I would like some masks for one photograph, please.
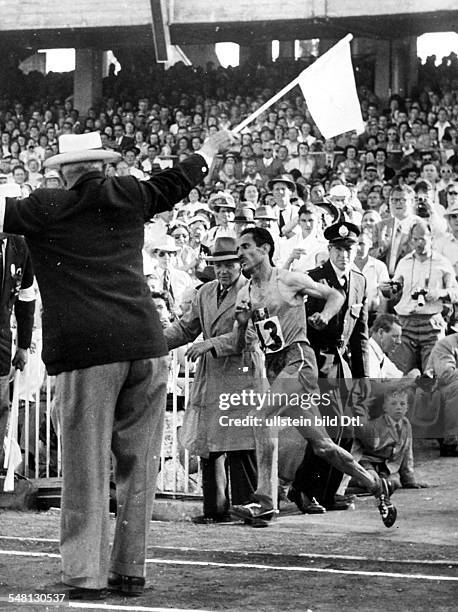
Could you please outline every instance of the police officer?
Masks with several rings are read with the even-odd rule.
[[[325,329],[319,331],[308,325],[308,338],[315,352],[320,377],[339,381],[329,417],[340,413],[347,391],[343,379],[360,378],[369,376],[368,349],[368,336],[366,290],[366,279],[353,265],[357,250],[359,228],[351,222],[342,220],[326,228],[324,236],[329,242],[329,260],[309,272],[310,277],[315,281],[336,289],[344,296],[345,302],[341,309],[329,322]],[[300,502],[300,492],[305,493],[310,499],[314,497],[327,509],[347,509],[352,503],[347,499],[335,499],[335,495],[341,480],[342,474],[315,456],[310,446],[306,451],[304,460],[297,470],[292,492],[292,496]],[[307,318],[322,309],[322,300],[310,297],[306,303]],[[351,440],[341,440],[342,430],[334,429],[328,433],[344,447],[351,445]]]

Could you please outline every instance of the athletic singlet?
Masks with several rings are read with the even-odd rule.
[[[274,317],[278,317],[281,333],[277,335],[283,340],[282,349],[287,347],[296,342],[308,342],[306,330],[306,317],[303,297],[297,293],[295,297],[287,299],[281,294],[280,290],[279,275],[285,271],[277,268],[273,268],[271,277],[268,282],[264,285],[261,292],[258,287],[253,287],[251,281],[243,290],[247,290],[252,311],[263,309],[267,309],[269,318]],[[275,350],[267,352],[277,352]]]

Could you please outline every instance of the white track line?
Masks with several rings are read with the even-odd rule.
[[[275,571],[312,573],[336,574],[362,576],[375,577],[383,577],[416,580],[442,581],[449,582],[458,582],[458,577],[439,575],[415,574],[407,574],[392,572],[366,571],[350,570],[341,570],[326,568],[314,568],[299,566],[279,566],[260,564],[238,563],[228,563],[205,561],[179,560],[165,559],[146,559],[147,564],[181,565],[186,566],[213,567],[218,567],[240,569],[255,569]],[[60,558],[59,554],[51,553],[0,550],[0,555],[11,556],[36,557]]]
[[[440,560],[404,559],[387,559],[380,557],[369,557],[354,555],[347,555],[316,553],[292,553],[286,556],[294,556],[311,559],[318,559],[360,561],[378,563],[402,564],[407,565],[413,564],[432,565],[449,565],[454,566],[458,565],[457,559],[453,560],[448,559]],[[282,557],[286,555],[281,552],[270,552],[211,549],[207,549],[191,547],[155,546],[148,546],[148,550],[166,550],[182,552],[187,552],[233,554],[237,554],[242,556],[261,555],[263,556]],[[46,538],[34,538],[15,536],[0,536],[0,540],[9,540],[26,542],[59,543],[59,540]]]
[[[152,607],[119,605],[115,605],[104,603],[94,603],[86,602],[82,603],[74,602],[69,602],[69,608],[77,608],[87,610],[91,609],[102,610],[114,610],[138,612],[212,612],[207,610],[190,609],[172,608]]]

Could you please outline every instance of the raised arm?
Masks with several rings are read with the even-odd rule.
[[[321,313],[315,313],[308,319],[311,325],[317,329],[324,329],[332,318],[340,311],[344,303],[344,296],[335,289],[328,286],[328,285],[316,282],[310,278],[307,274],[296,273],[292,272],[290,275],[291,283],[297,287],[297,292],[304,295],[324,300],[325,303]]]

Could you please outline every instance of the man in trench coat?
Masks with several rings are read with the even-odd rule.
[[[259,385],[262,372],[263,357],[254,335],[247,339],[247,345],[242,353],[235,353],[233,331],[236,294],[248,282],[242,275],[238,259],[235,239],[230,237],[217,238],[212,254],[206,260],[215,267],[216,280],[207,283],[199,289],[189,312],[164,331],[169,350],[193,341],[202,333],[203,341],[195,343],[187,352],[188,358],[195,360],[199,358],[189,405],[185,412],[181,441],[188,450],[202,457],[202,471],[204,506],[204,514],[194,521],[205,523],[223,522],[229,519],[228,471],[230,482],[230,492],[232,503],[244,503],[256,487],[256,466],[253,428],[249,426],[225,426],[229,418],[242,418],[248,415],[250,407],[246,405],[229,406],[229,395]]]

